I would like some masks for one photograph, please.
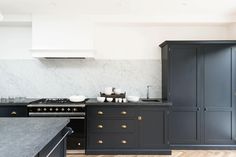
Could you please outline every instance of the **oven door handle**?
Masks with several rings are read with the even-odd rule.
[[[58,146],[66,137],[68,135],[72,134],[73,132],[72,128],[68,127],[66,127],[67,131],[64,135],[58,142],[51,150],[46,156],[47,157],[49,157],[54,151]]]
[[[83,120],[86,118],[84,117],[68,117],[71,119],[76,119],[81,120],[79,119]]]

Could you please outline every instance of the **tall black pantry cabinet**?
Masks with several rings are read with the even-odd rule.
[[[172,148],[225,148],[236,147],[235,109],[236,101],[236,41],[166,41],[159,46],[162,48],[162,97],[172,102],[173,104],[172,110],[170,116],[170,129],[169,136]]]

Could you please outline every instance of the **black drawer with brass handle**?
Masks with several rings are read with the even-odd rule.
[[[88,144],[89,144],[88,147],[92,149],[96,148],[101,149],[116,149],[133,148],[137,147],[138,142],[136,137],[137,135],[133,133],[127,134],[120,134],[104,133],[102,134],[89,134],[88,141],[89,139]]]
[[[92,120],[88,120],[87,127],[89,132],[134,132],[137,126],[137,122],[138,121],[129,119],[127,120],[113,119],[109,119],[99,118],[101,119]]]
[[[88,116],[99,117],[122,117],[120,118],[125,117],[134,117],[136,113],[132,108],[125,106],[127,107],[120,107],[116,106],[112,107],[113,106],[109,107],[111,106],[104,107],[98,106],[92,108],[87,111]]]
[[[0,117],[26,117],[28,116],[27,111],[27,107],[25,106],[0,106]]]

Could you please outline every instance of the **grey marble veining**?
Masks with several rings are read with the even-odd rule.
[[[68,124],[69,120],[68,118],[0,118],[0,157],[33,157],[39,153],[61,130]]]
[[[89,60],[67,59],[52,59],[48,60],[44,59],[39,60],[35,59],[36,60],[0,60],[0,97],[17,96],[23,96],[36,98],[47,97],[67,97],[76,94],[82,94],[88,97],[96,97],[105,87],[110,86],[120,88],[126,91],[128,95],[137,95],[141,97],[146,97],[146,85],[152,85],[150,92],[150,97],[161,97],[161,60]]]

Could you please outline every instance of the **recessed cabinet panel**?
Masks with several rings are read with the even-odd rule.
[[[155,148],[161,145],[162,147],[165,142],[165,130],[166,132],[165,125],[165,112],[160,110],[160,111],[154,109],[154,108],[149,110],[145,109],[141,110],[140,115],[142,115],[142,120],[139,121],[140,129],[140,142],[141,148]]]
[[[193,107],[197,105],[196,97],[197,79],[197,49],[194,47],[187,47],[181,46],[183,47],[177,47],[170,51],[171,69],[171,85],[170,89],[171,99],[172,102],[174,107],[178,106],[182,106]]]
[[[187,144],[198,143],[200,138],[199,135],[199,116],[200,116],[199,112],[195,111],[172,111],[170,121],[171,126],[170,127],[170,140],[171,144]]]
[[[230,111],[218,111],[214,110],[216,111],[209,111],[205,112],[205,143],[208,144],[227,144],[231,143],[232,139],[232,112]]]
[[[204,104],[205,106],[226,107],[231,107],[231,48],[230,48],[223,46],[209,46],[204,49],[204,100]]]

